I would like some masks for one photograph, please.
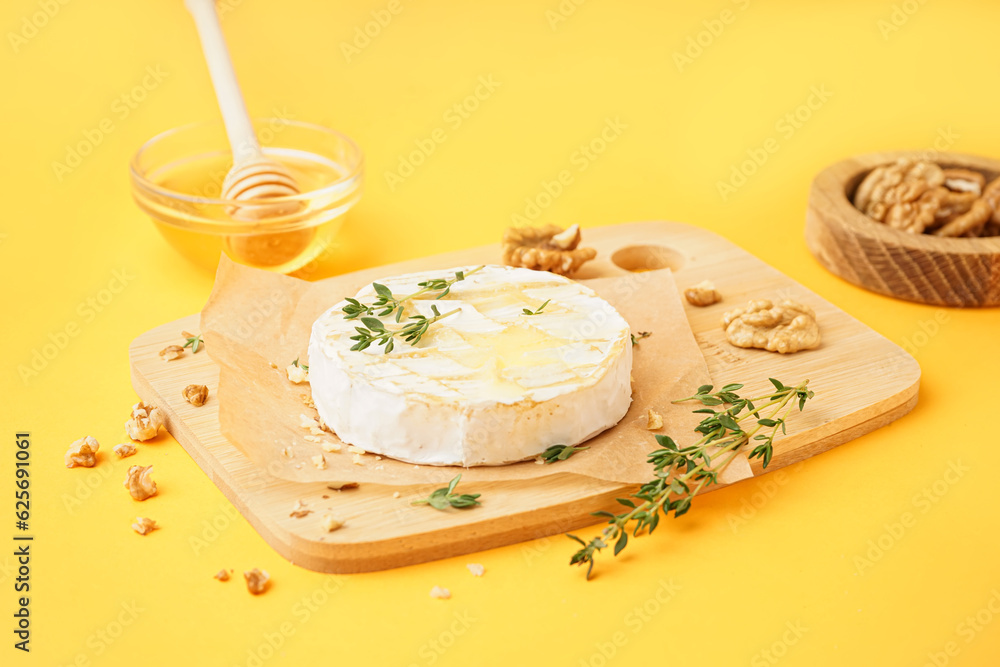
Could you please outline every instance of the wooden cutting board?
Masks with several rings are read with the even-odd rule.
[[[134,340],[129,349],[133,385],[142,399],[166,409],[168,430],[268,543],[293,563],[318,571],[338,573],[374,571],[472,552],[560,533],[596,523],[592,511],[617,507],[614,500],[631,490],[618,484],[563,475],[533,481],[477,483],[475,490],[490,501],[471,511],[438,512],[409,502],[426,495],[435,487],[393,487],[370,484],[347,490],[329,490],[324,483],[302,484],[277,479],[260,470],[219,433],[216,393],[218,369],[207,354],[199,353],[166,364],[157,356],[162,347],[178,343],[181,330],[201,331],[197,313],[150,330]],[[680,289],[710,278],[725,298],[709,308],[684,307],[715,383],[744,382],[754,396],[767,392],[769,376],[791,383],[808,378],[817,395],[805,411],[791,417],[787,435],[777,440],[769,472],[805,459],[888,424],[911,410],[917,401],[920,370],[916,361],[898,346],[765,263],[713,233],[680,223],[646,222],[585,230],[585,245],[597,248],[599,256],[574,277],[591,278],[671,268]],[[785,356],[760,350],[744,350],[728,345],[719,322],[723,312],[757,298],[794,299],[815,309],[824,340],[820,349]],[[403,272],[499,261],[499,246],[492,245],[375,268],[329,279],[352,285]],[[187,384],[206,384],[213,398],[197,409],[184,401],[180,392]],[[346,520],[346,527],[330,534],[322,530],[318,517],[327,513]],[[288,516],[297,499],[315,512],[306,519]],[[657,295],[649,294],[650,307],[655,307]],[[752,473],[763,474],[756,459]],[[682,442],[687,434],[671,434]]]

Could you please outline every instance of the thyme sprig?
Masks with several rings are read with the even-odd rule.
[[[533,311],[528,308],[523,308],[523,314],[528,315],[536,315],[541,314],[545,307],[549,304],[550,300],[546,300],[545,302],[540,305],[537,309]]]
[[[192,354],[197,353],[204,344],[201,334],[192,334],[183,330],[182,335],[186,341],[182,348],[191,348]]]
[[[364,350],[373,343],[384,346],[384,353],[390,353],[394,348],[394,338],[398,337],[414,346],[427,332],[431,324],[456,313],[462,309],[458,308],[442,314],[438,309],[436,305],[432,305],[433,317],[428,317],[421,315],[411,316],[403,327],[396,329],[389,329],[376,317],[362,317],[361,322],[366,326],[362,327],[355,327],[357,334],[349,338],[357,342],[350,349],[354,351]]]
[[[630,334],[631,338],[631,342],[633,346],[638,345],[641,339],[649,337],[653,333],[646,331],[644,332],[639,332],[635,334]]]
[[[448,486],[437,489],[431,493],[428,497],[423,499],[412,501],[412,505],[424,504],[428,504],[432,507],[439,510],[446,510],[449,506],[458,509],[468,509],[481,504],[478,499],[482,494],[455,494],[454,490],[461,478],[461,473],[449,482]]]
[[[305,372],[309,373],[309,367],[307,364],[300,362],[299,357],[297,357],[290,365],[302,368]]]
[[[452,286],[457,282],[463,281],[466,277],[486,268],[482,265],[468,271],[456,271],[452,279],[433,279],[418,283],[419,290],[406,296],[396,297],[388,287],[379,283],[371,283],[376,293],[376,299],[370,304],[364,304],[355,298],[346,298],[347,304],[342,309],[345,319],[355,319],[360,317],[376,315],[380,317],[390,316],[394,314],[396,322],[400,322],[404,313],[406,302],[418,297],[436,292],[435,299],[441,299],[449,294]]]
[[[747,458],[760,458],[765,469],[770,462],[773,452],[773,441],[778,429],[785,433],[786,420],[797,404],[799,411],[815,393],[807,388],[808,380],[792,387],[771,378],[775,392],[760,397],[742,398],[736,393],[744,385],[730,384],[713,393],[713,385],[700,386],[695,395],[674,402],[696,401],[705,406],[692,412],[708,415],[694,430],[703,436],[693,445],[680,447],[667,435],[655,435],[660,448],[648,454],[648,461],[654,465],[654,479],[644,484],[631,497],[616,499],[627,511],[617,515],[606,511],[594,512],[595,516],[606,517],[608,524],[600,535],[587,542],[574,535],[567,535],[582,546],[572,557],[570,564],[587,565],[587,579],[591,575],[596,554],[613,542],[616,556],[627,546],[630,528],[634,538],[645,530],[651,534],[657,526],[661,515],[679,517],[689,511],[693,499],[706,485],[717,483],[719,475],[748,443],[756,443]]]
[[[586,446],[581,446],[563,445],[559,444],[548,447],[540,456],[544,463],[549,464],[565,460],[577,453],[590,448]]]

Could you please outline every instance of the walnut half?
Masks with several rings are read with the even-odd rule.
[[[165,425],[165,417],[162,411],[158,408],[140,401],[140,402],[132,406],[131,418],[125,424],[126,432],[131,439],[137,441],[145,441],[156,437],[160,427]]]
[[[750,300],[747,306],[726,312],[722,320],[722,324],[729,342],[737,347],[746,348],[758,348],[785,354],[807,349],[814,349],[820,345],[821,336],[814,312],[807,306],[788,300],[775,305],[768,299]]]
[[[145,500],[157,493],[156,483],[152,480],[151,475],[152,466],[131,466],[128,472],[127,478],[123,484],[128,490],[132,498],[139,501]]]
[[[575,224],[564,230],[552,224],[542,227],[513,227],[505,231],[502,240],[502,260],[505,265],[547,271],[563,275],[568,275],[576,271],[586,262],[596,257],[597,253],[594,248],[578,248],[581,238],[579,226]]]
[[[80,467],[93,467],[96,463],[96,455],[99,448],[99,444],[97,440],[91,436],[86,436],[74,442],[73,442],[64,457],[65,464],[67,468]]]

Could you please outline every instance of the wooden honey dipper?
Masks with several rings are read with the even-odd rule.
[[[301,193],[296,179],[286,166],[266,156],[260,146],[239,87],[218,18],[213,0],[185,0],[185,4],[195,21],[233,155],[233,164],[223,183],[221,198],[248,203],[234,204],[227,212],[236,220],[250,222],[294,214],[302,210],[304,204],[301,199],[286,200]],[[238,259],[259,266],[279,266],[293,259],[308,247],[315,234],[313,227],[286,232],[243,234],[224,237],[226,248]]]

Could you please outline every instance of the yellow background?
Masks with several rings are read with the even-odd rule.
[[[122,423],[133,400],[125,349],[138,333],[202,308],[213,276],[190,266],[162,241],[130,199],[126,162],[143,140],[164,129],[218,114],[195,32],[180,2],[10,0],[0,12],[3,105],[0,240],[3,305],[1,506],[12,506],[13,433],[30,429],[33,440],[33,650],[29,657],[12,648],[12,547],[0,548],[0,652],[4,664],[157,664],[242,665],[288,622],[280,650],[262,664],[533,664],[892,665],[946,664],[995,665],[1000,652],[1000,618],[983,611],[978,632],[966,625],[1000,590],[996,432],[997,310],[940,310],[892,300],[855,288],[826,273],[809,255],[801,236],[808,186],[817,170],[850,154],[885,149],[929,149],[946,134],[953,150],[1000,157],[997,128],[1000,4],[978,0],[942,2],[584,2],[552,27],[559,0],[486,3],[399,0],[402,11],[349,63],[341,47],[387,2],[229,0],[223,23],[252,113],[265,116],[277,111],[339,129],[358,141],[367,156],[367,193],[342,233],[331,271],[339,272],[496,241],[511,219],[613,117],[628,127],[537,220],[588,227],[655,218],[702,225],[738,243],[901,345],[942,319],[915,353],[924,371],[920,405],[903,420],[790,470],[702,497],[687,517],[631,544],[621,559],[604,558],[593,582],[566,565],[573,546],[562,537],[381,573],[331,578],[285,563],[242,519],[226,521],[225,498],[171,438],[142,449],[164,489],[154,508],[163,529],[143,539],[127,528],[137,510],[119,487],[129,461],[105,459],[93,489],[79,486],[91,471],[64,469],[61,456],[71,441],[91,433],[108,449],[124,438]],[[725,202],[717,183],[770,136],[781,148]],[[438,126],[448,139],[394,192],[384,176]],[[70,322],[80,331],[39,374],[24,382],[16,370]],[[480,76],[493,77],[501,86],[457,129],[445,124],[444,113],[474,91]],[[57,177],[52,166],[108,117],[114,127],[72,173]],[[212,572],[257,566],[272,572],[272,591],[252,599],[239,580],[219,585]],[[806,101],[814,85],[833,95],[789,138],[775,124]],[[736,17],[683,69],[674,60],[726,8]],[[124,118],[117,100],[141,83],[150,65],[166,74]],[[91,318],[85,304],[107,287],[117,269],[130,276],[124,289]],[[213,519],[225,526],[198,554],[189,543]],[[769,489],[772,494],[743,525],[729,520]],[[887,550],[868,567],[858,562],[880,538]],[[455,596],[448,603],[428,599],[432,585],[448,586]],[[914,498],[937,482],[942,492],[928,508]],[[906,511],[917,518],[898,538],[889,529]],[[680,587],[665,604],[655,600],[662,580]],[[7,545],[14,518],[6,508],[0,534]],[[487,566],[482,580],[464,571],[469,560]],[[23,44],[25,21],[45,23]],[[945,477],[952,463],[968,468],[960,477]]]

